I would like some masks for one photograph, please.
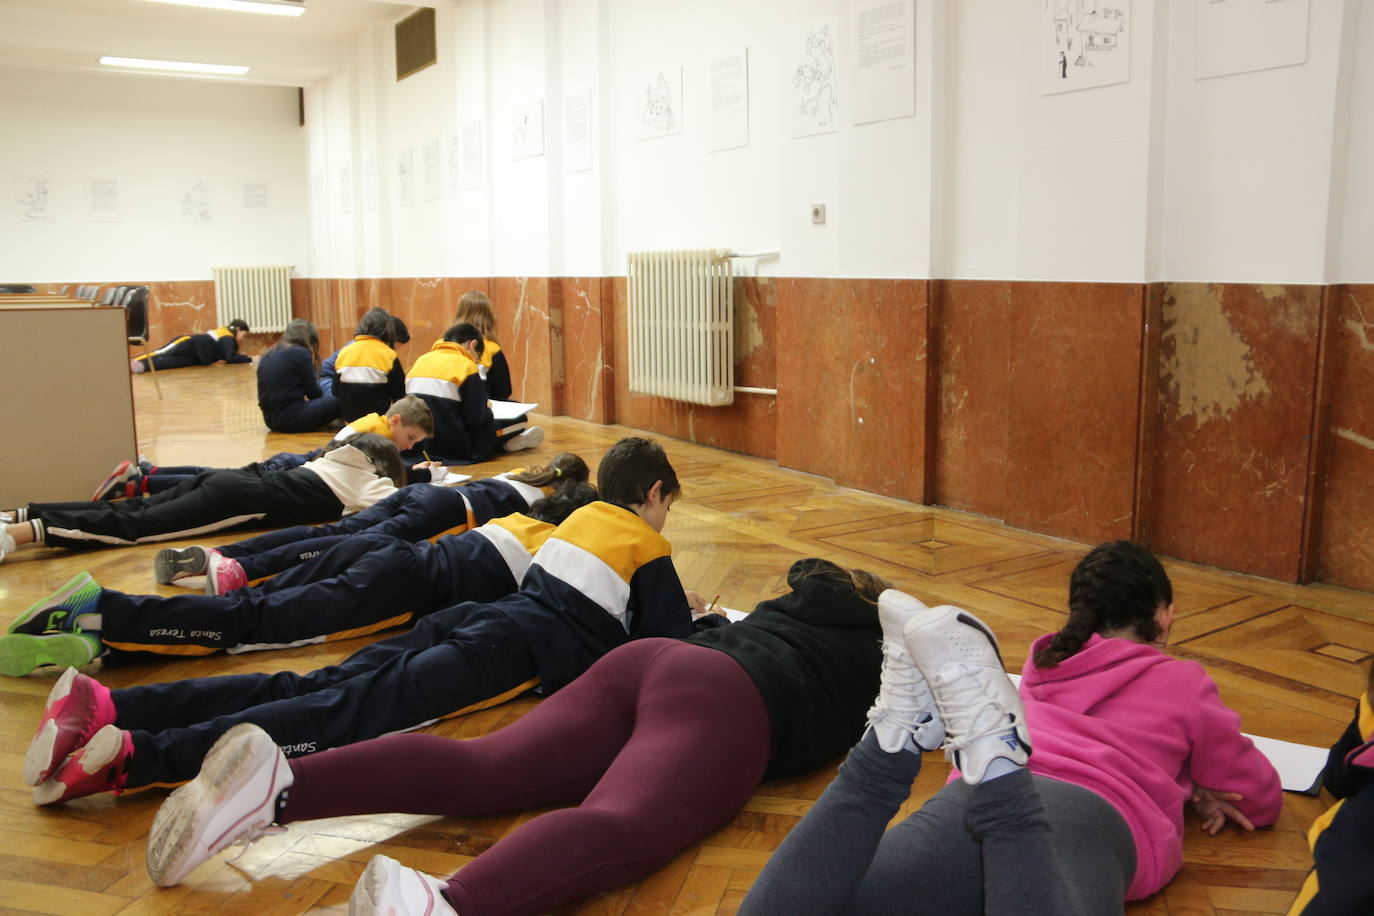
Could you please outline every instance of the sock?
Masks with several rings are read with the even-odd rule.
[[[41,546],[46,544],[45,533],[45,527],[41,519],[32,519],[28,521],[34,536],[33,544],[36,546]]]
[[[984,782],[1015,772],[1023,768],[1023,766],[1006,757],[997,757],[989,762],[982,780]]]
[[[93,633],[97,633],[101,630],[103,622],[103,615],[99,613],[83,613],[76,616],[73,621],[74,625],[83,632]]]

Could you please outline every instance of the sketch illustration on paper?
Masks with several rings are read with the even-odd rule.
[[[650,134],[659,135],[677,132],[677,101],[673,96],[673,88],[666,73],[655,73],[644,90],[644,105],[639,114],[639,121]]]
[[[457,132],[451,132],[448,137],[448,154],[447,161],[448,183],[448,192],[450,196],[456,196],[460,189],[460,181],[461,165],[459,136]]]
[[[644,139],[680,133],[682,129],[681,106],[681,71],[655,70],[646,78],[640,108],[640,138]]]
[[[1042,41],[1047,75],[1045,94],[1112,84],[1129,80],[1129,0],[1044,0]]]
[[[197,181],[185,186],[181,198],[180,209],[183,222],[207,222],[211,220],[210,201],[210,191],[208,185],[202,181]]]
[[[399,154],[397,161],[398,192],[401,205],[405,206],[412,205],[414,201],[413,155],[411,149],[407,148]]]
[[[828,23],[809,26],[803,30],[800,50],[803,56],[791,75],[794,91],[793,136],[802,136],[835,130],[838,118],[838,98],[834,44],[834,28]]]
[[[52,180],[45,177],[33,177],[25,179],[16,179],[17,190],[16,203],[22,219],[32,221],[45,221],[53,219],[50,208],[52,200]]]

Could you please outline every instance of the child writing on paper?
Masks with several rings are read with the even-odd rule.
[[[343,440],[361,433],[373,433],[390,439],[402,453],[433,434],[433,419],[427,405],[417,397],[405,396],[389,406],[385,414],[373,413],[357,418],[334,434],[333,441]],[[205,466],[159,466],[141,457],[138,462],[120,462],[95,491],[93,500],[131,498],[159,493],[174,488],[188,479],[217,469]],[[264,470],[288,470],[320,456],[322,448],[305,453],[280,452],[257,463]],[[410,482],[441,482],[447,475],[442,463],[426,461],[406,465]]]
[[[480,332],[471,324],[457,324],[450,327],[430,351],[416,360],[406,378],[407,393],[423,398],[435,416],[435,435],[425,450],[449,463],[470,463],[484,460],[501,450],[511,452],[534,447],[543,441],[543,431],[535,426],[511,435],[501,436],[494,422],[486,388],[479,371],[479,361],[485,345]]]
[[[1024,913],[1093,915],[1122,912],[1123,904],[1157,892],[1182,865],[1183,807],[1192,797],[1211,833],[1229,819],[1248,829],[1273,823],[1282,805],[1279,777],[1270,763],[1239,730],[1239,716],[1220,701],[1215,684],[1197,662],[1173,659],[1164,651],[1174,614],[1171,582],[1156,558],[1138,544],[1118,540],[1090,550],[1070,576],[1068,623],[1058,632],[1035,640],[1018,695],[1003,669],[995,638],[977,617],[950,606],[928,609],[906,596],[880,606],[884,635],[884,669],[872,729],[853,750],[835,780],[772,856],[739,911],[746,916],[791,913]],[[924,751],[943,745],[961,775],[890,831],[886,826],[907,799]]]

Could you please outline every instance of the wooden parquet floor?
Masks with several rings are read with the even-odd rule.
[[[685,490],[666,526],[684,584],[741,610],[782,591],[788,564],[811,554],[871,569],[930,603],[955,603],[973,610],[998,629],[1008,664],[1018,671],[1031,639],[1064,621],[1067,575],[1086,546],[1010,529],[992,520],[860,493],[761,460],[667,439]],[[223,856],[202,866],[178,889],[152,888],[144,871],[145,838],[163,789],[36,809],[21,779],[21,759],[55,671],[0,681],[0,912],[72,914],[247,914],[340,913],[366,860],[380,850],[435,874],[451,873],[538,811],[475,818],[363,817],[305,823],[253,845],[231,867]],[[1374,598],[1328,586],[1297,587],[1171,562],[1179,610],[1172,651],[1208,665],[1227,702],[1242,713],[1245,730],[1323,746],[1346,725],[1374,645]],[[734,913],[766,858],[831,779],[833,766],[811,776],[764,785],[735,819],[646,880],[558,908],[560,914]],[[1162,894],[1126,908],[1132,914],[1282,913],[1311,862],[1303,833],[1328,800],[1289,795],[1277,827],[1249,835],[1230,829],[1210,839],[1189,816],[1184,870]],[[270,435],[260,423],[251,366],[222,366],[161,374],[165,398],[158,400],[148,376],[135,377],[140,449],[163,464],[237,465],[282,450],[304,450],[326,437]],[[150,570],[155,547],[83,553],[27,551],[0,564],[0,615],[6,619],[85,568],[106,586],[140,594],[157,590]],[[100,674],[111,687],[242,671],[307,670],[339,660],[364,640],[294,650],[120,666]],[[606,447],[629,430],[559,418],[546,422],[550,435],[532,461],[499,460],[476,470],[488,474],[571,450],[595,465]],[[537,701],[524,698],[434,729],[457,739],[480,735],[518,718]],[[914,809],[943,783],[948,769],[939,754],[929,754],[906,810]]]

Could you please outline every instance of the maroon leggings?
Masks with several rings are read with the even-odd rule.
[[[674,640],[654,638],[633,641],[610,652],[580,677],[509,726],[477,739],[457,740],[422,734],[388,736],[290,760],[295,777],[279,822],[389,812],[463,816],[559,805],[573,805],[531,819],[474,859],[449,880],[444,894],[462,916],[540,913],[563,902],[638,879],[659,868],[689,844],[731,820],[757,788],[767,764],[770,742],[769,717],[759,692],[743,668],[724,652]]]

